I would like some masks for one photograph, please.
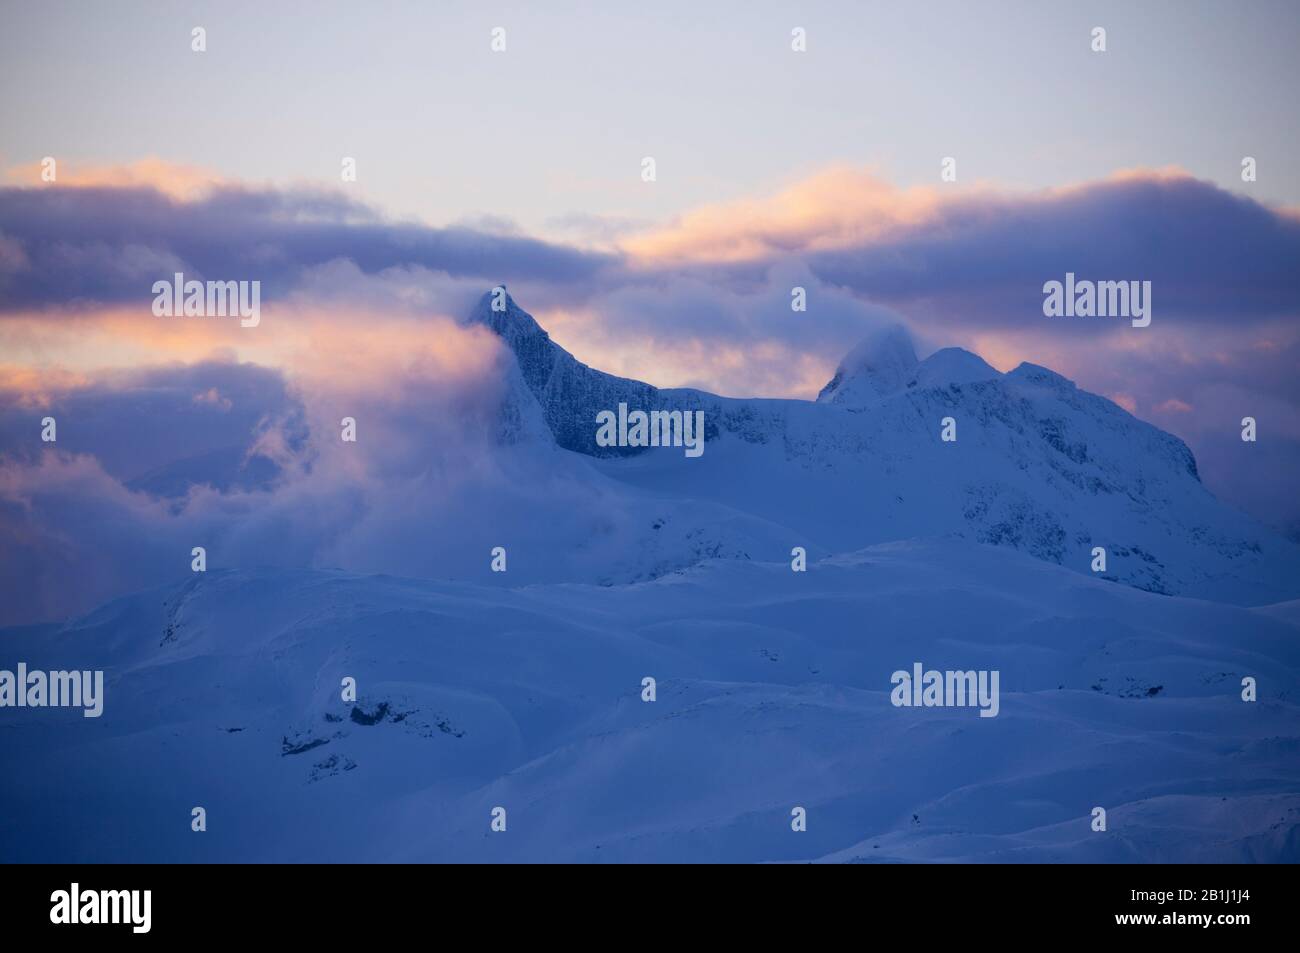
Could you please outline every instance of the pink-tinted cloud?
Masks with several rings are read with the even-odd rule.
[[[793,184],[772,196],[707,206],[694,210],[667,226],[655,228],[623,240],[622,245],[636,265],[643,267],[683,264],[752,262],[788,254],[824,251],[883,241],[894,231],[935,221],[942,203],[942,192],[936,188],[897,189],[866,170],[840,165]]]
[[[215,188],[231,184],[229,179],[209,169],[167,161],[156,157],[147,157],[130,163],[111,164],[55,159],[52,166],[43,161],[9,167],[0,176],[7,184],[43,188],[146,188],[158,191],[176,201],[195,201],[209,195]]]

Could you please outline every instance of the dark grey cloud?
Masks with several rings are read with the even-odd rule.
[[[331,192],[219,188],[201,201],[181,202],[148,188],[45,188],[0,188],[0,313],[78,303],[152,303],[151,284],[179,270],[198,280],[260,280],[264,299],[292,292],[306,271],[336,260],[349,260],[367,275],[403,265],[492,282],[511,277],[561,283],[588,281],[615,261],[610,256],[568,248],[535,239],[459,226],[443,228],[383,220],[368,208]]]
[[[1142,176],[1115,179],[1038,196],[983,196],[954,201],[941,206],[937,218],[858,247],[810,255],[810,266],[821,278],[941,323],[977,323],[988,329],[1042,324],[1042,284],[1072,271],[1081,279],[1152,281],[1156,316],[1177,316],[1180,321],[1251,321],[1295,314],[1300,304],[1300,219],[1191,178]],[[1072,324],[1062,330],[1088,331]]]
[[[0,188],[0,313],[87,302],[149,304],[151,283],[180,269],[197,279],[259,279],[265,301],[299,290],[325,264],[346,260],[365,276],[392,270],[424,271],[483,284],[510,280],[533,295],[526,303],[536,308],[585,304],[627,288],[655,293],[681,280],[747,295],[771,285],[775,271],[806,269],[813,279],[898,310],[929,327],[978,324],[986,330],[1042,325],[1042,284],[1072,271],[1081,278],[1150,280],[1157,320],[1251,322],[1295,313],[1300,297],[1300,216],[1286,214],[1189,177],[1145,175],[1114,179],[1050,193],[973,195],[943,203],[934,218],[834,251],[810,251],[794,238],[768,258],[736,264],[630,264],[620,256],[534,239],[498,228],[465,224],[441,228],[384,219],[373,210],[332,191],[220,188],[201,201],[181,202],[147,188]],[[760,321],[746,323],[752,332],[768,331],[793,343],[807,333]],[[672,319],[710,335],[710,314],[682,314]],[[1062,333],[1090,333],[1088,325],[1060,323]]]
[[[191,460],[196,470],[212,474],[221,487],[234,480],[259,432],[272,420],[281,421],[302,413],[280,370],[250,364],[211,360],[189,365],[170,365],[114,374],[88,385],[53,392],[36,405],[15,391],[0,391],[0,455],[10,461],[32,461],[51,447],[40,440],[42,418],[54,417],[58,428],[57,448],[64,453],[94,456],[109,475],[127,484],[162,479],[162,468]],[[219,458],[230,466],[213,467]]]

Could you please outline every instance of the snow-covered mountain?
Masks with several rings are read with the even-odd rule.
[[[972,353],[948,347],[919,362],[905,330],[896,327],[871,335],[848,355],[816,401],[725,398],[691,389],[665,389],[599,372],[577,361],[508,296],[504,311],[493,311],[487,294],[469,321],[491,328],[514,353],[527,394],[512,390],[507,406],[526,405],[532,396],[559,447],[598,458],[597,467],[615,481],[658,498],[716,504],[777,529],[773,540],[825,555],[896,539],[947,535],[1016,549],[1077,571],[1091,574],[1094,546],[1106,549],[1105,577],[1160,594],[1185,594],[1248,605],[1300,597],[1300,547],[1218,501],[1200,482],[1193,455],[1183,442],[1045,368],[1026,363],[1003,375]],[[707,442],[703,457],[688,459],[678,450],[598,447],[595,440],[597,412],[616,409],[621,401],[631,409],[703,410]],[[764,542],[753,534],[714,540],[716,551],[769,560],[782,554],[752,549]],[[956,441],[941,440],[945,417],[954,421]]]
[[[0,707],[0,860],[661,861],[1300,861],[1300,576],[1295,548],[1213,499],[1184,444],[1048,370],[1027,363],[1003,375],[969,352],[947,348],[919,362],[906,333],[891,328],[851,351],[817,401],[733,399],[613,377],[580,364],[514,303],[494,313],[487,298],[471,318],[502,338],[499,398],[482,417],[492,457],[459,482],[401,479],[405,513],[439,504],[437,528],[406,547],[402,526],[381,522],[355,557],[346,521],[325,526],[335,548],[307,568],[255,568],[213,527],[209,571],[112,601],[70,622],[0,630],[0,670],[104,670],[103,716],[85,719],[79,710]],[[596,414],[624,403],[641,410],[701,409],[707,422],[705,453],[596,446]],[[894,705],[894,672],[924,668],[1000,674],[999,711]],[[155,471],[138,489],[188,487],[195,471],[180,465]],[[313,436],[295,423],[289,452],[314,453]],[[1107,573],[1089,571],[1094,545],[1107,548]],[[489,550],[508,550],[508,572],[490,570]],[[206,810],[207,831],[190,830],[193,808]],[[506,831],[490,829],[496,807],[506,809]],[[943,418],[952,418],[958,440],[942,441]],[[807,549],[807,571],[795,571],[794,548]],[[807,830],[791,829],[795,808],[806,810]],[[1106,831],[1094,830],[1094,809],[1106,810]],[[299,493],[318,472],[301,467]],[[370,500],[343,515],[364,520]]]

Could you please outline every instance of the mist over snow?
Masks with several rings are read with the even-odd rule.
[[[345,291],[359,280],[351,265],[318,269],[311,281],[332,302],[328,311],[304,293],[290,322],[267,339],[284,368],[229,358],[111,373],[0,395],[0,436],[11,449],[0,463],[0,534],[21,544],[4,548],[3,619],[10,624],[62,620],[114,597],[186,576],[192,547],[201,545],[222,568],[313,567],[513,585],[561,581],[609,584],[651,579],[710,558],[776,560],[797,544],[823,555],[895,539],[949,536],[1010,547],[1085,573],[1096,544],[1109,549],[1108,577],[1151,591],[1257,604],[1299,597],[1297,547],[1216,500],[1204,486],[1187,446],[1049,371],[1026,364],[1005,375],[968,351],[947,347],[919,361],[913,336],[883,315],[825,383],[817,401],[730,398],[614,377],[578,362],[512,300],[497,314],[484,295],[457,318],[428,313],[426,297],[397,275],[389,313],[355,310]],[[707,436],[701,460],[596,447],[596,414],[621,404],[703,411]],[[61,422],[57,444],[25,440],[35,420],[48,414]],[[491,573],[484,555],[500,544],[511,552],[508,578]],[[951,417],[961,429],[955,444],[940,441],[941,421]],[[356,420],[356,443],[340,440],[344,417]],[[66,573],[80,580],[74,591],[57,583]],[[385,276],[364,283],[382,295]]]

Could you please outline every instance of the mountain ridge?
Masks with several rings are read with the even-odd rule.
[[[1161,594],[1196,594],[1248,605],[1300,596],[1300,548],[1216,500],[1202,485],[1194,456],[1184,442],[1047,368],[1026,361],[1003,375],[971,352],[945,348],[918,362],[904,331],[884,330],[850,352],[816,401],[768,398],[729,398],[694,389],[670,389],[607,374],[579,362],[508,296],[505,311],[492,311],[486,294],[469,320],[489,327],[513,354],[528,393],[536,402],[558,447],[593,458],[596,467],[614,479],[662,494],[715,502],[790,529],[792,546],[804,536],[837,551],[908,537],[956,536],[1013,548],[1091,574],[1096,545],[1107,550],[1103,577]],[[616,409],[621,401],[632,409],[703,410],[706,452],[698,461],[681,461],[647,448],[595,446],[596,412]],[[815,513],[799,499],[804,492],[817,495],[831,512]],[[942,440],[945,419],[955,423],[955,441]]]

